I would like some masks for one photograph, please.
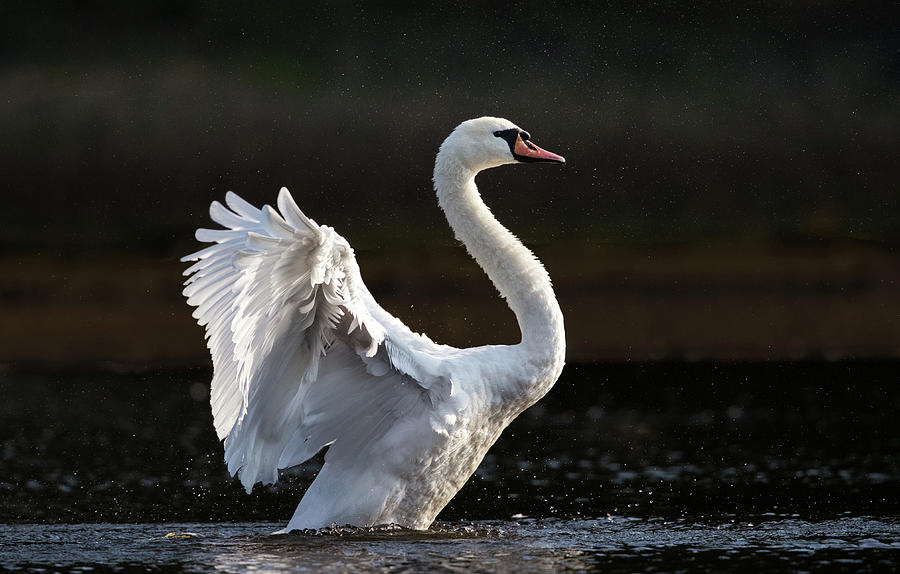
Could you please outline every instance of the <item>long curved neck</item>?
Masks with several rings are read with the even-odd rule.
[[[471,255],[487,274],[515,314],[522,334],[522,345],[532,359],[545,363],[554,370],[561,369],[565,346],[563,318],[552,288],[549,276],[540,262],[516,237],[498,222],[481,198],[474,180],[476,172],[462,166],[443,150],[438,155],[435,167],[434,182],[439,203],[457,239],[463,243]]]

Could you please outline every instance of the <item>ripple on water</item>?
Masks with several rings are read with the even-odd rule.
[[[414,531],[394,526],[367,528],[341,527],[271,536],[281,525],[276,523],[174,524],[10,525],[0,530],[0,568],[73,572],[87,569],[120,570],[131,568],[229,572],[264,569],[275,571],[378,571],[386,569],[443,570],[464,568],[469,571],[594,569],[666,571],[689,567],[692,571],[718,571],[742,564],[771,565],[785,570],[828,566],[843,569],[895,569],[900,566],[900,522],[862,517],[813,522],[772,514],[752,521],[738,520],[707,524],[690,521],[617,517],[587,520],[524,519],[513,521],[443,522],[426,531]]]

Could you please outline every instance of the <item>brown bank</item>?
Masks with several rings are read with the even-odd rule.
[[[900,257],[889,250],[861,242],[764,248],[631,247],[606,246],[576,250],[560,246],[533,248],[549,270],[566,318],[569,362],[676,359],[697,360],[735,360],[877,358],[900,357]],[[180,293],[182,264],[175,259],[94,258],[64,259],[9,255],[0,260],[0,363],[92,364],[106,362],[130,364],[207,364],[208,358],[201,329],[195,325]],[[518,333],[513,316],[482,273],[459,247],[438,250],[364,251],[357,253],[366,282],[381,304],[413,327],[442,342],[463,346],[516,342]]]

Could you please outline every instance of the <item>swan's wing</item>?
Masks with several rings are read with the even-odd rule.
[[[205,327],[214,367],[211,402],[217,436],[224,438],[229,472],[239,474],[248,491],[258,480],[268,484],[277,480],[277,470],[304,461],[335,440],[363,443],[374,430],[358,426],[368,420],[383,426],[393,418],[412,415],[450,393],[449,378],[442,370],[441,359],[452,351],[412,332],[378,305],[363,284],[351,245],[330,227],[317,225],[300,211],[287,189],[282,189],[278,197],[279,212],[269,206],[258,209],[231,192],[226,195],[227,208],[216,201],[210,207],[211,218],[226,229],[197,231],[197,240],[215,244],[183,259],[197,262],[188,269],[184,294],[196,309],[193,316]]]

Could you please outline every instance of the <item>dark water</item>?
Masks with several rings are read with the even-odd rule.
[[[717,364],[676,363],[569,366],[550,396],[516,420],[492,450],[471,481],[439,517],[441,522],[426,534],[399,530],[345,531],[314,536],[263,537],[284,525],[316,470],[316,463],[283,473],[280,484],[247,494],[226,474],[208,410],[207,370],[138,371],[109,369],[72,372],[9,368],[0,371],[0,548],[0,567],[71,571],[162,567],[193,571],[270,569],[321,570],[555,570],[584,568],[623,571],[809,570],[825,565],[847,571],[896,569],[900,561],[900,424],[900,366],[896,362]],[[186,538],[164,538],[170,532],[197,534]]]
[[[835,571],[895,571],[900,565],[900,527],[899,523],[863,518],[846,518],[815,523],[774,516],[758,524],[736,522],[708,525],[687,522],[613,517],[599,520],[531,520],[512,522],[441,523],[424,533],[392,529],[349,530],[313,535],[265,536],[282,525],[276,523],[13,525],[0,530],[1,568],[69,572],[100,570],[158,569],[190,571],[246,572],[259,570],[324,572],[345,571],[455,571],[464,572],[585,570],[665,572],[678,571],[807,570],[826,566]]]

